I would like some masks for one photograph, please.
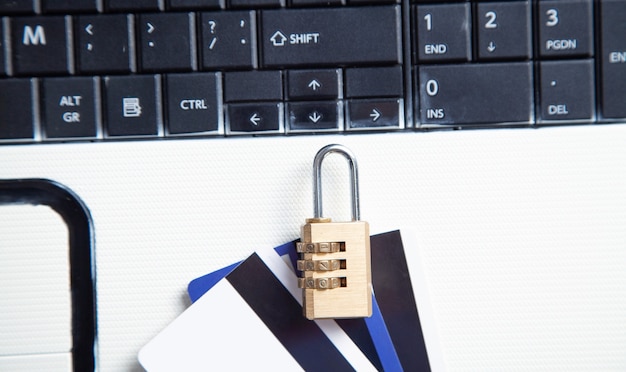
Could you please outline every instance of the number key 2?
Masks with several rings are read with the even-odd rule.
[[[477,6],[476,25],[478,32],[478,39],[477,52],[479,59],[483,60],[504,59],[526,59],[530,57],[531,49],[530,37],[531,23],[531,15],[529,1],[517,1],[510,2],[479,3]]]

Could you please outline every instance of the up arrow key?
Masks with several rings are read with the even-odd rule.
[[[308,87],[315,91],[321,87],[321,85],[318,81],[314,79],[308,85]]]

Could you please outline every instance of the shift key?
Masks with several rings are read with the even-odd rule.
[[[261,13],[262,31],[263,65],[267,67],[281,67],[311,65],[357,65],[378,63],[396,64],[401,62],[400,43],[400,6],[334,8],[265,10]]]
[[[421,121],[423,125],[436,124],[454,125],[473,124],[477,125],[499,123],[529,123],[532,119],[533,96],[532,69],[530,63],[525,62],[517,63],[502,63],[426,66],[419,67],[419,92]]]

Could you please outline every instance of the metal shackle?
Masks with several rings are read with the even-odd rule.
[[[338,153],[344,156],[348,161],[350,169],[350,189],[352,205],[352,220],[355,221],[360,220],[360,213],[358,181],[358,171],[356,159],[353,153],[349,149],[342,145],[336,144],[332,144],[326,146],[319,150],[314,159],[313,168],[313,177],[314,183],[313,187],[314,199],[314,218],[323,218],[322,205],[322,193],[321,170],[322,162],[326,156],[332,153]]]

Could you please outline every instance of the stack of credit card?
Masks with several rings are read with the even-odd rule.
[[[196,279],[189,283],[188,290],[192,305],[140,350],[139,361],[148,371],[181,371],[232,370],[265,367],[273,370],[392,371],[431,371],[433,348],[427,349],[423,329],[425,319],[421,320],[414,289],[406,256],[402,234],[399,230],[371,236],[373,298],[373,314],[371,318],[307,320],[302,313],[302,290],[297,287],[295,241],[275,248],[258,250],[246,259]],[[428,304],[419,304],[420,309],[427,309]]]

